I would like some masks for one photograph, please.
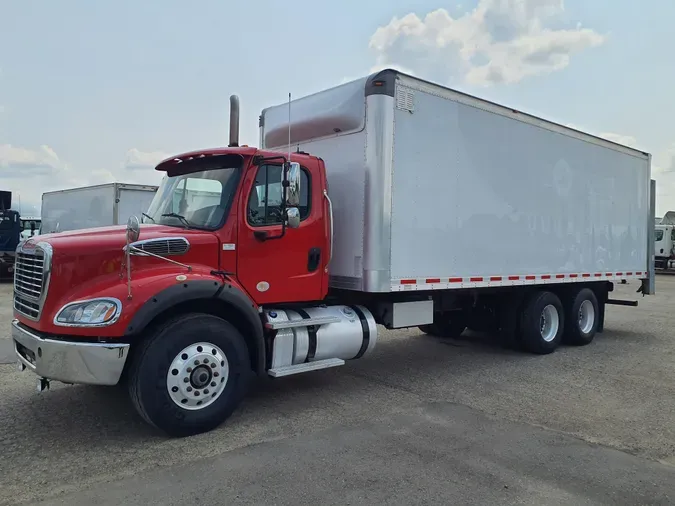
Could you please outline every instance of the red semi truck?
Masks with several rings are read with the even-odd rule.
[[[224,421],[239,404],[255,375],[281,377],[340,365],[370,354],[376,345],[379,324],[389,328],[419,327],[423,332],[444,337],[458,336],[467,328],[499,332],[508,343],[536,354],[549,354],[563,342],[586,345],[602,330],[606,303],[615,280],[637,280],[644,295],[653,293],[654,201],[648,154],[390,70],[264,110],[260,118],[261,148],[238,146],[238,100],[232,97],[229,147],[184,153],[161,162],[156,169],[166,174],[141,224],[136,216],[118,226],[43,235],[23,242],[17,250],[12,331],[19,367],[38,374],[38,390],[44,390],[52,380],[75,384],[124,385],[143,419],[173,436],[209,431]]]

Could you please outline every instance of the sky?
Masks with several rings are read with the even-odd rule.
[[[12,190],[24,213],[38,212],[42,192],[105,182],[157,184],[161,175],[152,169],[162,158],[188,150],[227,145],[230,94],[241,97],[241,144],[258,145],[258,116],[262,108],[284,102],[290,92],[297,98],[386,67],[394,67],[432,81],[653,153],[652,174],[657,181],[657,215],[675,208],[675,106],[672,90],[675,82],[674,35],[675,1],[655,0],[643,3],[627,0],[478,0],[455,2],[432,0],[345,0],[338,2],[251,0],[244,2],[205,0],[192,3],[175,0],[112,1],[70,0],[0,0],[0,189]]]

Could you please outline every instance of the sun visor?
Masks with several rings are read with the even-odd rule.
[[[12,201],[12,192],[10,191],[0,191],[0,210],[7,210],[11,209]]]

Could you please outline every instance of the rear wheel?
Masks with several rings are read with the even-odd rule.
[[[587,345],[593,340],[598,328],[600,311],[597,298],[594,292],[587,288],[583,288],[576,293],[570,300],[566,306],[565,342],[574,345]]]
[[[434,322],[431,324],[420,326],[419,329],[426,334],[447,338],[456,338],[460,337],[467,327],[467,319],[465,311],[447,311],[449,312],[437,313],[434,316]]]
[[[246,393],[252,374],[247,346],[241,334],[228,322],[212,315],[200,314],[188,314],[174,318],[161,325],[135,352],[129,372],[128,385],[131,398],[138,412],[146,421],[173,436],[185,436],[208,431],[218,426],[230,416]]]
[[[559,346],[562,339],[564,324],[564,313],[561,301],[555,294],[545,291],[533,293],[525,302],[520,314],[519,327],[522,346],[526,351],[537,354],[550,354]]]

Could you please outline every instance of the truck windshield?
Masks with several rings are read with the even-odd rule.
[[[33,229],[37,231],[40,227],[40,220],[26,220],[22,219],[21,222],[21,227],[23,231],[29,231]],[[32,223],[33,227],[30,227]]]
[[[239,166],[210,169],[176,176],[167,176],[163,179],[157,192],[143,218],[143,223],[151,223],[182,227],[209,229],[219,228],[223,223],[237,187],[238,180]]]
[[[655,233],[655,240],[657,241],[661,241],[663,238],[664,234],[663,230],[656,230]]]

